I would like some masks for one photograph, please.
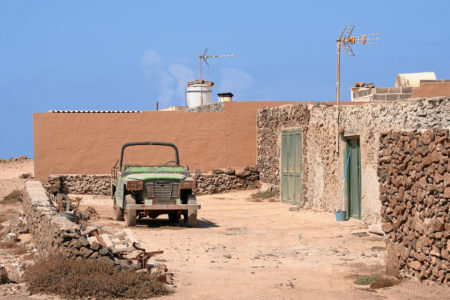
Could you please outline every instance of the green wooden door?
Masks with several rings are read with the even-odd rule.
[[[347,182],[347,197],[348,217],[356,218],[361,219],[361,168],[360,147],[360,143],[359,138],[353,138],[351,139],[347,139],[347,144],[346,148],[347,152],[346,158],[350,152],[350,158],[348,167]]]
[[[301,204],[302,194],[302,136],[301,129],[297,129],[295,130],[288,130],[282,131],[282,175],[281,198],[282,202],[299,205]]]

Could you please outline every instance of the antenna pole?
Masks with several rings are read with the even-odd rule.
[[[201,56],[199,57],[200,61],[200,81],[201,97],[201,105],[203,105],[203,93],[202,89],[203,85],[202,74],[202,59],[203,57]]]
[[[341,44],[341,40],[340,37],[337,41],[337,62],[336,83],[336,98],[337,116],[336,137],[336,151],[338,155],[339,153],[339,119],[340,111],[339,107],[340,95],[340,54]]]

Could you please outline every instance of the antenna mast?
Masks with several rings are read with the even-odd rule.
[[[232,57],[236,56],[233,54],[215,55],[206,55],[208,51],[208,48],[205,48],[205,50],[203,54],[199,56],[200,70],[200,77],[201,101],[201,105],[203,105],[203,89],[202,68],[202,59],[209,67],[209,64],[207,60],[209,58],[219,58]]]

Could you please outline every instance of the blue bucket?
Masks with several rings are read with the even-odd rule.
[[[346,211],[336,211],[335,213],[336,217],[336,221],[345,221],[346,219]]]

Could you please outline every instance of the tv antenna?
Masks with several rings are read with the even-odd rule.
[[[211,58],[221,58],[232,57],[236,56],[233,54],[215,55],[206,55],[208,51],[208,48],[205,48],[205,50],[203,54],[199,56],[200,70],[200,76],[201,100],[201,105],[203,105],[203,90],[202,92],[203,82],[204,84],[202,77],[202,61],[204,61],[209,67],[208,59]]]
[[[365,34],[360,36],[352,36],[353,30],[354,32],[355,25],[347,24],[341,34],[337,40],[337,62],[336,85],[336,93],[337,115],[336,138],[336,152],[339,156],[339,118],[340,112],[339,108],[340,94],[340,59],[341,47],[347,56],[354,56],[355,54],[351,46],[355,44],[363,44],[376,45],[378,44],[371,41],[380,39],[377,37],[372,37],[380,33]],[[337,160],[338,166],[339,170],[339,160]],[[341,207],[343,204],[341,202]]]
[[[354,56],[355,54],[350,45],[359,44],[376,45],[378,44],[370,41],[381,39],[373,36],[380,34],[379,33],[375,33],[358,36],[352,36],[353,31],[356,25],[347,24],[341,34],[337,40],[337,69],[336,92],[336,102],[339,107],[340,95],[340,59],[341,47],[348,56]]]

